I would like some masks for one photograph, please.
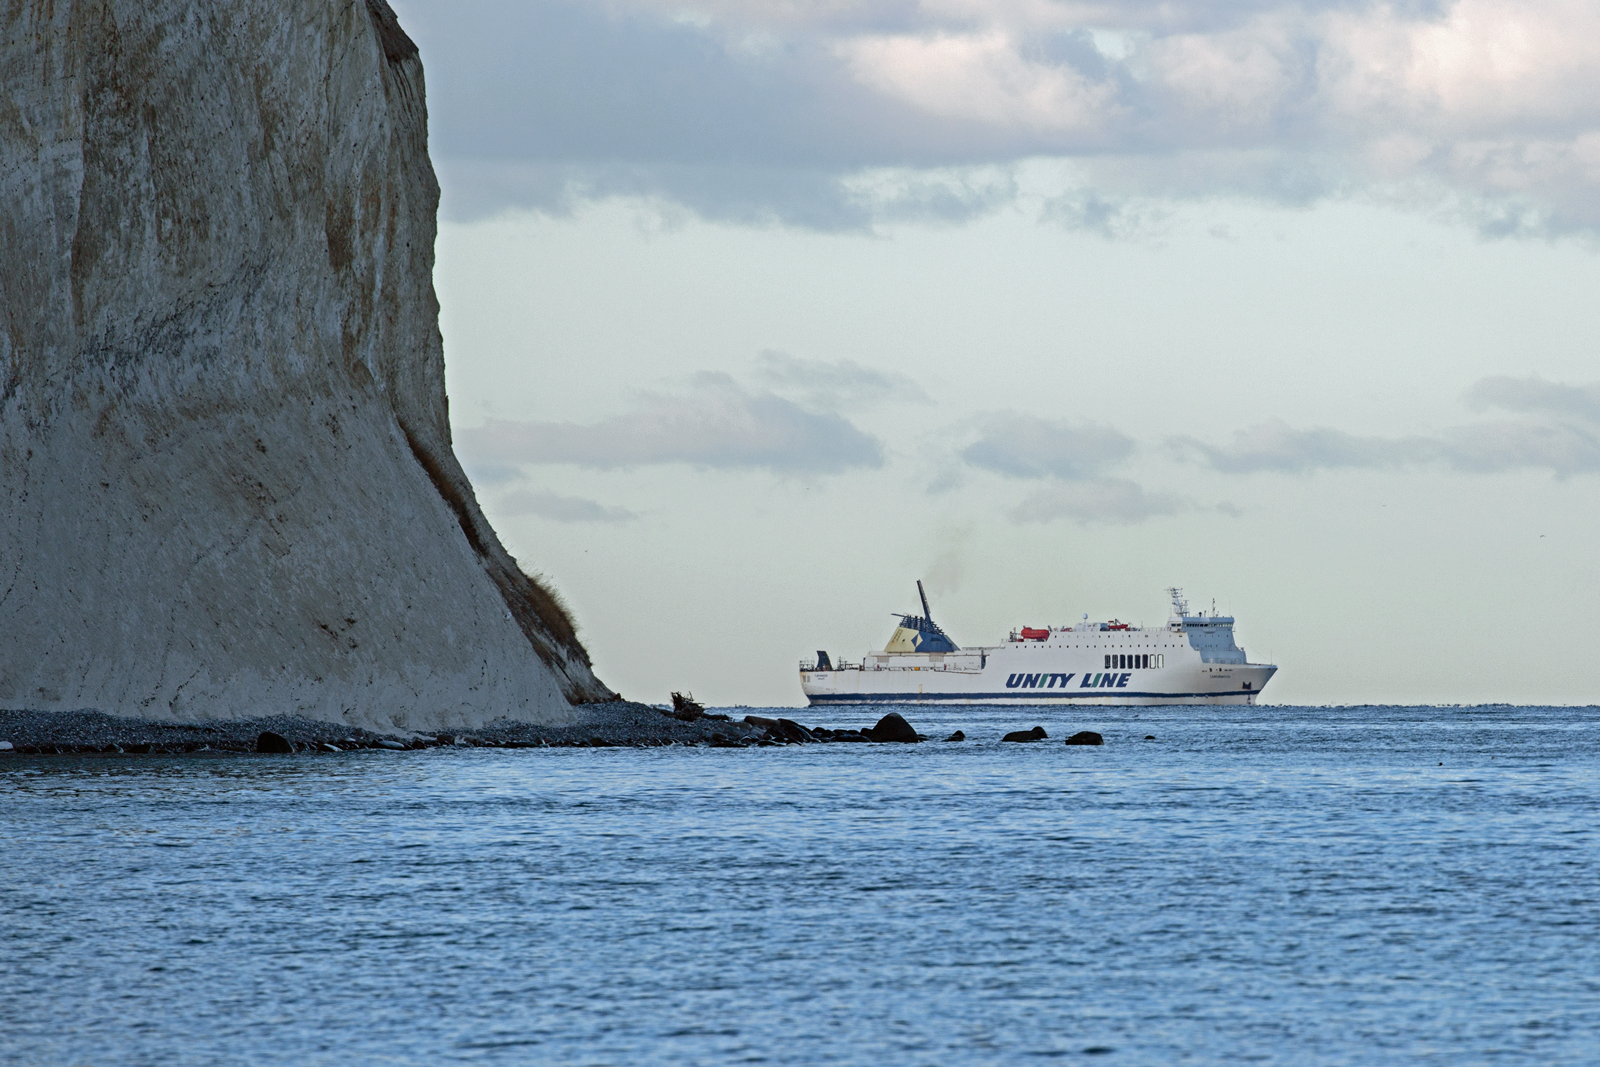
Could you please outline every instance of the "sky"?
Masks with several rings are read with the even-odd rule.
[[[437,272],[455,443],[489,516],[524,569],[547,576],[572,609],[600,676],[628,698],[661,703],[677,688],[716,705],[802,705],[795,666],[821,649],[852,659],[882,644],[925,580],[936,618],[959,644],[996,644],[1010,629],[1096,618],[1162,624],[1168,585],[1236,617],[1240,646],[1281,669],[1263,698],[1274,703],[1597,703],[1593,658],[1600,447],[1600,6],[1570,3],[1075,3],[1023,0],[477,2],[394,2],[422,54],[442,200]]]

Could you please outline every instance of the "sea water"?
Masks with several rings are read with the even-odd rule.
[[[7,757],[0,761],[0,1062],[23,1064],[982,1064],[1060,1059],[1132,1064],[1589,1064],[1600,1062],[1600,718],[1593,707],[1256,707],[1144,709],[900,708],[926,735],[965,729],[967,743],[820,745],[753,749],[437,750],[270,757]],[[798,717],[836,727],[869,724],[884,710],[818,709]],[[1038,724],[1051,741],[1003,745],[1001,732]],[[1082,727],[1105,734],[1102,748],[1062,746],[1058,739]]]

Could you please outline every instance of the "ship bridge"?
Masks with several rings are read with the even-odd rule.
[[[1191,614],[1179,588],[1168,588],[1172,599],[1172,614],[1169,619],[1169,628],[1184,633],[1204,663],[1246,664],[1246,653],[1235,644],[1233,631],[1235,617],[1218,615],[1214,606],[1211,613]]]

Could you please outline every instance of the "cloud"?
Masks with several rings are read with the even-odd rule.
[[[1048,198],[1042,203],[1039,213],[1041,221],[1058,225],[1066,229],[1092,233],[1107,239],[1139,239],[1157,236],[1172,214],[1171,210],[1147,198],[1108,199],[1092,191],[1078,191]]]
[[[779,350],[766,350],[757,357],[755,377],[777,389],[798,394],[808,406],[828,410],[856,408],[887,402],[933,403],[921,385],[908,375],[875,370],[850,360],[829,362],[799,358]]]
[[[596,469],[615,469],[657,464],[681,463],[705,469],[763,469],[782,474],[819,474],[880,467],[885,460],[881,443],[836,413],[810,411],[771,392],[746,390],[726,375],[705,373],[696,376],[685,393],[644,393],[635,411],[590,424],[493,420],[482,427],[458,433],[459,450],[474,464],[567,464]]]
[[[1090,423],[1074,424],[1007,412],[986,416],[981,422],[980,437],[960,451],[960,458],[969,465],[1016,478],[1040,478],[1050,476],[1068,480],[1088,478],[1131,455],[1134,449],[1134,441],[1111,427]]]
[[[526,479],[526,475],[517,467],[493,462],[465,462],[464,467],[470,479],[475,486],[495,486]]]
[[[1120,115],[1116,85],[1089,76],[1069,63],[1052,62],[1029,55],[1017,38],[995,27],[974,33],[944,32],[855,37],[841,41],[835,48],[845,61],[849,74],[859,83],[932,116],[971,122],[992,128],[1048,131],[1057,134],[1096,134]]]
[[[1559,477],[1600,471],[1600,383],[1580,386],[1549,382],[1540,378],[1489,377],[1476,382],[1464,395],[1468,405],[1479,409],[1494,408],[1524,414],[1523,418],[1487,420],[1452,427],[1434,435],[1395,437],[1357,436],[1333,428],[1296,429],[1277,419],[1235,432],[1230,443],[1216,446],[1191,437],[1172,438],[1168,444],[1181,456],[1194,459],[1222,473],[1243,474],[1267,471],[1303,475],[1322,469],[1370,469],[1436,463],[1459,471],[1483,473],[1517,469],[1545,469]]]
[[[1547,469],[1558,477],[1600,472],[1600,434],[1595,426],[1586,426],[1560,421],[1524,420],[1505,420],[1479,423],[1451,429],[1444,434],[1446,459],[1453,468],[1469,472],[1494,472],[1522,468]]]
[[[1501,376],[1483,378],[1468,389],[1464,397],[1469,405],[1480,410],[1491,408],[1534,414],[1570,418],[1600,426],[1600,383],[1578,386],[1550,382],[1536,376],[1520,379]]]
[[[1241,196],[1295,203],[1326,196],[1367,196],[1471,222],[1490,235],[1600,230],[1600,7],[1582,0],[1441,0],[1437,2],[1136,0],[1090,5],[975,0],[733,3],[729,0],[616,0],[612,3],[400,0],[398,8],[428,67],[433,152],[445,177],[447,208],[464,216],[517,207],[559,212],[591,199],[622,196],[661,200],[719,220],[836,229],[868,227],[893,218],[960,222],[1028,193],[995,175],[1027,159],[1070,160],[1080,176],[1055,213],[1093,229],[1128,200]]]
[[[1130,524],[1195,508],[1191,501],[1167,494],[1151,493],[1127,478],[1108,476],[1107,472],[1133,456],[1135,441],[1110,426],[1086,422],[1072,423],[1001,411],[978,420],[979,437],[958,452],[966,465],[1016,479],[1041,480],[1046,483],[1011,510],[1010,517],[1018,524],[1066,519],[1082,523]],[[936,483],[929,490],[930,494],[944,489]]]
[[[1010,512],[1012,519],[1019,523],[1044,522],[1064,518],[1081,523],[1133,524],[1154,517],[1173,515],[1193,507],[1189,502],[1169,494],[1152,494],[1128,479],[1108,478],[1074,482],[1058,482],[1050,484],[1031,495]]]
[[[1298,474],[1329,468],[1381,468],[1441,458],[1441,443],[1418,437],[1402,439],[1355,436],[1340,430],[1325,428],[1297,430],[1280,420],[1270,420],[1234,433],[1230,444],[1217,447],[1187,436],[1173,438],[1171,444],[1180,454],[1195,457],[1216,470],[1226,473],[1251,473],[1261,471]]]
[[[500,514],[510,516],[533,515],[560,522],[571,523],[587,522],[617,524],[631,522],[639,517],[636,513],[623,507],[602,505],[590,499],[517,489],[500,498],[495,509]]]

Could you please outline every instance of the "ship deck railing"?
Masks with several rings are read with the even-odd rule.
[[[828,668],[835,672],[848,670],[861,671],[930,672],[973,674],[982,674],[982,669],[968,666],[953,665],[903,666],[873,665],[841,661]],[[819,670],[815,660],[800,660],[799,669],[805,672],[815,672]]]

